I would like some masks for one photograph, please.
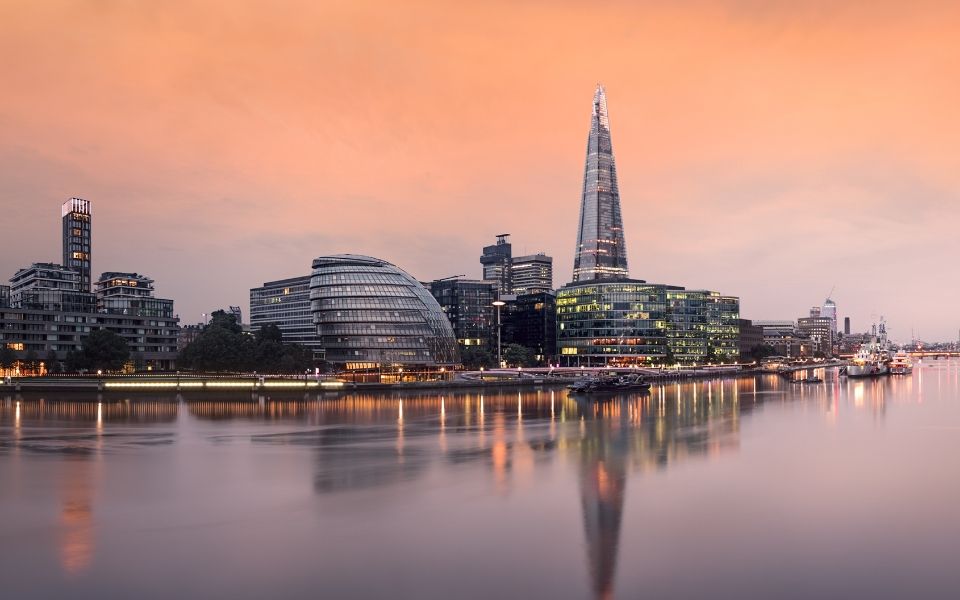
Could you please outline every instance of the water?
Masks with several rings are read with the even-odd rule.
[[[599,405],[578,404],[559,388],[481,393],[350,395],[252,403],[245,397],[165,396],[78,400],[75,395],[0,397],[0,582],[3,598],[150,598],[538,598],[957,597],[960,584],[960,362],[928,361],[911,376],[862,381],[836,380],[831,372],[822,385],[791,385],[773,376],[656,386],[648,397],[632,396]]]

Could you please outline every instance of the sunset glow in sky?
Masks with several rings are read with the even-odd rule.
[[[0,280],[34,261],[60,261],[60,203],[74,195],[94,202],[94,271],[134,270],[154,277],[160,296],[174,298],[183,323],[199,322],[202,313],[232,304],[248,308],[248,289],[268,280],[307,274],[314,256],[348,251],[382,257],[424,280],[463,273],[479,278],[481,246],[510,231],[515,253],[543,251],[555,257],[555,286],[570,281],[592,94],[597,81],[606,86],[632,277],[739,295],[744,318],[794,319],[825,298],[833,285],[840,317],[851,316],[855,332],[885,314],[892,338],[957,339],[960,281],[955,264],[960,254],[960,4],[948,2],[691,1],[683,2],[292,2],[45,1],[0,3],[0,205]]]

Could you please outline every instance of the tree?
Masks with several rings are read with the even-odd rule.
[[[129,359],[130,351],[126,341],[123,337],[107,329],[99,329],[91,332],[83,341],[82,350],[84,366],[90,370],[117,371],[121,370]]]
[[[47,354],[44,362],[45,362],[47,373],[58,373],[62,372],[62,367],[60,362],[55,351],[50,349]]]
[[[530,367],[535,365],[536,359],[534,352],[530,349],[524,346],[517,344],[507,344],[502,347],[502,357],[508,366]]]
[[[13,369],[16,363],[17,359],[16,353],[5,344],[0,346],[0,369],[4,370]]]
[[[23,362],[27,371],[32,372],[36,371],[38,367],[38,357],[37,353],[33,349],[29,349],[26,353]]]
[[[242,371],[252,362],[247,343],[242,333],[233,331],[231,327],[213,321],[203,331],[200,335],[181,352],[179,360],[182,366],[196,370],[216,372],[227,371]],[[234,317],[230,316],[231,322]]]
[[[744,361],[752,361],[761,362],[765,357],[776,355],[777,351],[774,347],[767,344],[759,344],[750,349],[743,358]]]
[[[495,362],[495,357],[485,347],[479,346],[464,346],[460,349],[462,363],[467,370],[476,370],[482,367],[487,368],[494,366]]]
[[[675,365],[677,361],[676,356],[673,351],[668,345],[665,350],[665,352],[660,362],[661,366],[670,366]]]
[[[64,363],[65,363],[65,368],[67,372],[77,372],[87,370],[88,367],[84,353],[79,350],[74,350],[72,349],[67,352]]]
[[[313,356],[310,350],[295,344],[284,344],[281,330],[274,324],[266,324],[252,336],[245,334],[233,315],[220,310],[211,314],[211,321],[191,344],[181,351],[178,361],[182,367],[202,371],[220,372],[227,371],[253,371],[272,373],[302,373],[313,368]]]
[[[706,363],[711,364],[722,364],[724,360],[724,355],[721,350],[717,347],[709,347],[706,359]]]

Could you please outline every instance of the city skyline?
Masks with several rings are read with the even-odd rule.
[[[663,6],[610,7],[612,30],[588,55],[605,61],[583,61],[588,43],[574,35],[588,9],[558,6],[543,30],[524,38],[537,11],[521,7],[507,24],[479,9],[428,10],[426,5],[365,22],[357,17],[374,6],[304,7],[299,22],[244,6],[219,30],[211,9],[186,5],[173,9],[100,6],[97,11],[5,6],[4,67],[12,92],[0,99],[3,219],[2,280],[35,261],[56,262],[56,206],[74,195],[94,202],[99,219],[93,273],[117,268],[148,273],[160,282],[159,295],[175,299],[184,323],[196,322],[205,311],[240,303],[259,282],[304,273],[315,256],[346,251],[384,257],[424,281],[463,272],[477,277],[476,250],[501,230],[526,243],[515,252],[552,254],[560,286],[573,266],[570,244],[582,179],[584,96],[602,80],[614,105],[624,225],[631,240],[631,276],[738,294],[746,319],[798,318],[823,301],[832,285],[840,317],[850,316],[857,332],[884,314],[895,339],[955,340],[958,326],[949,309],[960,285],[937,269],[938,256],[956,256],[958,166],[951,150],[958,123],[951,108],[959,91],[949,68],[956,52],[949,42],[958,9],[933,2],[907,14],[894,3],[807,5],[702,2],[685,11]],[[422,27],[449,32],[411,45],[401,44]],[[334,35],[344,21],[365,23],[347,39]],[[192,44],[167,48],[173,35],[184,35]],[[351,102],[343,102],[335,89],[351,89]],[[457,71],[465,59],[483,68]]]

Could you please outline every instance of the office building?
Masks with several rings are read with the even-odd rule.
[[[831,319],[832,323],[832,333],[835,338],[838,332],[837,321],[837,307],[835,302],[831,298],[827,298],[821,308],[819,316]]]
[[[78,273],[79,277],[79,291],[92,292],[92,235],[91,222],[92,214],[90,201],[77,198],[71,198],[62,205],[62,262],[63,266]]]
[[[496,282],[498,290],[502,294],[512,293],[512,279],[511,275],[512,257],[512,246],[507,240],[510,234],[499,234],[495,244],[484,247],[480,260],[482,267],[482,279]]]
[[[738,344],[741,360],[744,360],[751,356],[757,349],[764,346],[764,337],[763,328],[746,319],[739,319],[739,333]]]
[[[606,97],[604,88],[599,84],[595,92],[587,148],[573,276],[573,283],[607,279],[622,279],[628,276],[627,257],[615,163],[611,139]]]
[[[0,285],[0,308],[10,307],[10,285]]]
[[[799,318],[797,322],[797,329],[800,336],[809,338],[813,346],[814,353],[821,353],[824,355],[829,356],[833,354],[834,337],[833,328],[836,322],[829,317],[823,316],[812,316]]]
[[[512,287],[509,292],[518,296],[553,291],[553,258],[542,253],[537,254],[522,256],[512,258],[511,269],[510,268]]]
[[[490,280],[475,280],[455,278],[432,281],[427,286],[451,325],[456,341],[463,346],[491,346],[496,344],[496,312],[493,303],[500,296],[497,282]]]
[[[284,342],[300,344],[312,350],[316,359],[321,359],[323,355],[322,348],[311,310],[310,289],[311,275],[266,282],[261,287],[250,289],[250,331],[256,332],[266,325],[275,324],[282,333]]]
[[[851,326],[850,317],[845,317],[844,320],[844,335],[847,336],[851,334]]]
[[[499,234],[495,244],[484,247],[480,260],[482,267],[482,280],[495,282],[500,295],[516,294],[517,295],[553,291],[553,259],[543,253],[513,257],[511,243],[507,241],[509,234]]]
[[[687,290],[681,287],[647,283],[641,280],[623,279],[565,285],[557,291],[558,348],[560,365],[565,366],[613,366],[702,363],[709,360],[734,361],[739,358],[739,299],[704,290]]]
[[[573,276],[573,281],[557,290],[558,352],[561,366],[617,366],[734,361],[739,357],[739,298],[705,290],[688,290],[683,287],[649,283],[627,277],[627,258],[605,94],[601,85],[595,94],[588,146]]]
[[[740,321],[740,305],[738,297],[722,295],[717,292],[703,291],[705,308],[706,324],[706,333],[708,357],[709,361],[734,362],[740,358],[740,333],[739,329]]]
[[[752,320],[754,326],[762,327],[765,339],[786,335],[792,335],[796,333],[796,325],[795,321],[789,320]]]
[[[346,254],[319,257],[314,260],[310,288],[311,310],[324,357],[327,362],[348,370],[381,369],[385,366],[417,369],[421,371],[450,368],[459,363],[457,342],[450,324],[433,295],[409,274],[388,262],[373,257]]]
[[[538,363],[545,364],[556,362],[557,328],[556,297],[553,292],[544,291],[528,294],[518,295],[507,301],[501,310],[502,326],[501,344],[517,344],[532,351]]]

